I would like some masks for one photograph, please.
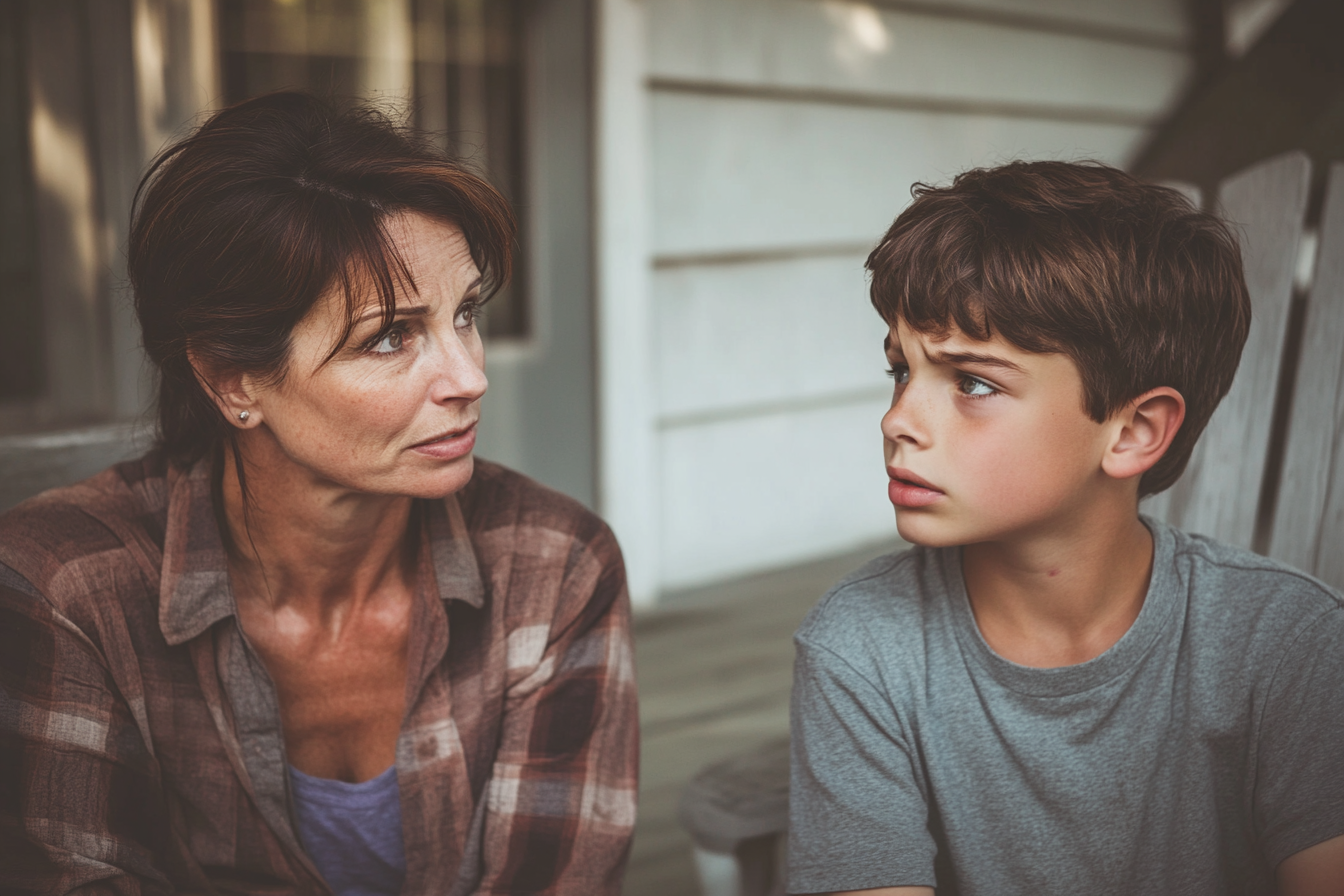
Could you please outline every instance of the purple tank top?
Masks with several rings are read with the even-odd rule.
[[[290,766],[290,776],[298,836],[305,850],[336,896],[397,896],[401,891],[406,869],[401,822],[399,785],[395,765],[373,779],[355,784],[308,775]]]

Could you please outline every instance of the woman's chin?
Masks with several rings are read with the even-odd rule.
[[[434,471],[416,471],[396,493],[416,498],[427,499],[441,499],[455,493],[465,487],[472,477],[474,470],[474,455],[466,454]]]

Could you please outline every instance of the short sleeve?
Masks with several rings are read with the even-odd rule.
[[[792,741],[788,883],[790,893],[812,893],[894,886],[935,886],[935,844],[928,828],[928,806],[916,772],[916,760],[885,694],[829,649],[798,637],[791,711]]]
[[[1259,728],[1254,807],[1256,824],[1270,868],[1302,849],[1344,834],[1344,607],[1327,612],[1312,623],[1288,649],[1270,683]]]

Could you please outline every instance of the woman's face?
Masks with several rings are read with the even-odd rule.
[[[398,286],[396,321],[391,331],[381,331],[381,307],[372,288],[351,335],[328,361],[328,356],[341,337],[347,318],[340,290],[329,291],[293,330],[286,376],[275,386],[245,383],[257,422],[244,432],[248,458],[288,461],[321,482],[364,493],[440,497],[460,489],[471,478],[480,400],[487,388],[482,341],[477,325],[481,278],[461,231],[456,226],[418,214],[403,214],[388,221],[388,228],[416,286]]]

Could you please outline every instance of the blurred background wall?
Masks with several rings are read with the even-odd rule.
[[[485,174],[516,204],[522,224],[520,277],[487,316],[489,379],[480,450],[584,501],[609,517],[626,549],[635,599],[646,604],[665,591],[847,551],[895,535],[882,472],[878,421],[888,399],[879,320],[867,304],[863,259],[919,181],[942,183],[964,168],[1022,158],[1098,159],[1152,176],[1209,184],[1240,166],[1293,145],[1329,158],[1344,139],[1339,4],[1322,0],[119,0],[2,0],[0,25],[0,507],[144,449],[153,381],[139,348],[122,255],[132,192],[148,158],[220,105],[278,87],[303,87],[378,102],[427,130]]]
[[[651,145],[651,300],[653,307],[660,584],[673,587],[853,548],[893,530],[877,423],[890,398],[880,346],[885,328],[865,300],[864,258],[908,198],[912,182],[944,182],[963,169],[1021,158],[1095,159],[1127,165],[1179,98],[1192,70],[1183,6],[1174,0],[990,0],[862,4],[797,0],[647,0],[646,7]]]

